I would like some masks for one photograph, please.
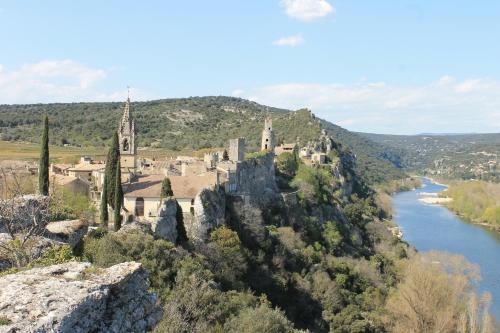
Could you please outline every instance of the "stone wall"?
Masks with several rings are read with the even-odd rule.
[[[256,198],[270,192],[277,192],[276,179],[275,181],[274,153],[269,153],[260,157],[250,159],[238,164],[236,173],[237,181],[237,193]]]
[[[0,332],[36,332],[40,333],[51,332],[71,333],[88,332],[144,332],[153,328],[162,316],[157,304],[157,296],[148,291],[147,274],[140,263],[130,262],[118,264],[107,269],[92,268],[90,263],[70,262],[63,264],[33,269],[0,277],[0,316],[11,320],[10,324],[0,326]]]

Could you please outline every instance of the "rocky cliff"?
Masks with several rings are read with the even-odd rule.
[[[143,332],[153,328],[159,319],[160,313],[157,307],[157,296],[148,291],[147,274],[140,263],[130,262],[122,263],[106,269],[93,268],[90,263],[70,262],[65,264],[33,269],[0,277],[0,316],[11,323],[0,327],[1,333],[22,332],[66,332],[70,333],[87,332]]]

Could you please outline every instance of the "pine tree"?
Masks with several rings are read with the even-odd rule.
[[[108,225],[108,221],[109,219],[108,214],[107,193],[107,187],[106,174],[105,176],[101,199],[100,215],[100,219],[101,227],[107,229]]]
[[[183,217],[183,213],[181,207],[177,201],[176,199],[176,208],[177,206],[176,215],[176,219],[177,223],[176,227],[177,233],[177,238],[176,240],[177,244],[182,244],[186,242],[188,240],[187,235],[184,224]]]
[[[225,149],[223,153],[223,159],[224,161],[228,161],[229,159],[229,155],[227,150]]]
[[[106,163],[105,176],[107,183],[107,202],[114,210],[115,190],[117,164],[120,158],[120,153],[119,149],[118,136],[117,132],[115,132],[113,137],[112,144],[108,152]]]
[[[171,183],[170,179],[166,177],[166,178],[163,179],[162,184],[160,197],[163,199],[168,197],[173,196],[173,192],[171,187]]]
[[[39,165],[39,193],[43,195],[48,195],[49,191],[49,140],[48,117],[46,114],[43,121],[43,130],[42,135],[40,156]]]
[[[116,168],[115,188],[114,209],[114,230],[117,231],[121,228],[121,209],[123,201],[123,191],[121,183],[121,165],[120,160],[118,160]]]

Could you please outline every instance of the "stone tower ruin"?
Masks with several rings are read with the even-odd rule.
[[[241,162],[244,160],[245,154],[245,138],[239,138],[235,139],[231,139],[229,143],[229,160],[232,161],[237,162]]]
[[[272,119],[269,117],[265,119],[265,123],[264,128],[262,133],[262,137],[261,150],[264,151],[273,151],[275,146],[274,133],[272,126]]]

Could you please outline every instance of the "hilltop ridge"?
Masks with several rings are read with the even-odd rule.
[[[155,100],[131,103],[132,111],[137,122],[138,145],[142,147],[163,148],[173,150],[213,148],[225,146],[230,138],[246,137],[249,150],[258,150],[261,127],[266,115],[272,118],[276,134],[277,143],[298,141],[306,143],[317,138],[323,128],[344,147],[351,149],[358,158],[359,171],[361,176],[370,183],[377,183],[404,177],[404,173],[399,169],[400,163],[394,150],[314,116],[310,110],[304,109],[295,111],[265,106],[252,101],[234,97],[214,96]],[[87,147],[104,147],[110,140],[110,128],[114,128],[119,119],[123,102],[97,102],[95,103],[63,103],[16,105],[0,105],[0,138],[6,141],[25,141],[37,143],[39,139],[39,129],[42,114],[48,113],[51,124],[51,143],[55,145],[67,145]]]

